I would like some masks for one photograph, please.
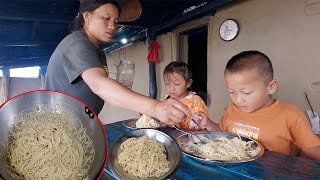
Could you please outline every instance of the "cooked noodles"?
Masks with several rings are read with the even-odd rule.
[[[23,113],[17,117],[16,122],[17,122],[10,131],[9,143],[7,156],[10,168],[14,171],[11,173],[14,179],[52,179],[56,180],[63,179],[83,179],[87,177],[88,170],[93,160],[95,154],[94,146],[92,141],[79,121],[80,125],[77,126],[75,123],[71,122],[71,116],[65,113],[48,112],[42,113],[37,113],[32,112],[28,113]]]
[[[255,154],[257,152],[250,146],[255,142],[251,141],[243,141],[235,136],[233,139],[229,139],[225,137],[218,137],[220,138],[208,139],[210,140],[206,142],[208,143],[200,144],[189,143],[190,147],[190,152],[195,155],[204,158],[212,160],[231,161],[243,160],[244,159],[249,158]]]
[[[136,123],[136,127],[139,128],[155,128],[160,127],[160,125],[158,121],[149,116],[145,114],[143,114],[138,120]]]
[[[169,171],[169,162],[165,154],[166,150],[163,144],[155,140],[145,136],[137,138],[130,138],[121,144],[120,148],[120,152],[118,156],[118,162],[124,170],[133,175],[140,178],[155,177],[159,177]]]

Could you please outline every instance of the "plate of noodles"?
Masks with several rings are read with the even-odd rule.
[[[257,159],[264,154],[264,149],[262,145],[256,141],[250,138],[242,136],[224,132],[208,132],[208,136],[204,132],[198,131],[200,132],[193,132],[196,136],[188,134],[184,134],[176,138],[177,142],[179,145],[183,153],[192,158],[200,162],[211,165],[230,165],[238,163],[252,161]],[[200,138],[207,143],[201,143],[199,138]]]
[[[163,179],[173,174],[178,167],[180,163],[181,159],[181,152],[179,146],[172,137],[160,131],[153,129],[137,129],[132,131],[125,134],[116,140],[113,145],[109,154],[109,167],[113,174],[119,179]]]
[[[88,108],[83,103],[76,99],[63,93],[48,91],[31,91],[23,94],[19,95],[2,105],[0,111],[0,179],[92,179],[96,179],[105,166],[107,150],[106,145],[106,138],[104,134],[104,130],[96,116],[89,116],[84,109]]]
[[[125,121],[122,123],[124,127],[126,127],[130,129],[147,128],[155,128],[153,129],[160,128],[164,124],[155,119],[145,114],[144,114],[139,118],[135,118],[129,119]]]

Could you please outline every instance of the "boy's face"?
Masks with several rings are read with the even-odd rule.
[[[164,77],[165,86],[168,94],[171,97],[180,100],[182,99],[188,94],[187,89],[188,88],[191,86],[192,82],[191,78],[188,82],[187,82],[182,75],[175,73],[171,73],[173,74],[166,74]]]
[[[250,113],[262,108],[270,106],[273,102],[269,95],[274,93],[277,87],[276,81],[274,80],[267,84],[261,76],[257,72],[253,70],[254,71],[246,71],[238,73],[229,73],[225,74],[225,79],[229,94],[233,103],[243,112]]]

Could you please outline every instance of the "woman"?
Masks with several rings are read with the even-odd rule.
[[[98,114],[101,110],[105,101],[118,107],[146,114],[156,118],[164,123],[171,124],[179,123],[185,116],[192,116],[187,107],[178,101],[173,99],[169,99],[165,101],[160,102],[132,91],[114,80],[109,78],[105,68],[107,66],[104,53],[100,48],[99,44],[110,41],[115,32],[116,32],[120,9],[116,1],[110,0],[85,0],[80,6],[78,15],[74,20],[72,29],[73,33],[64,38],[57,47],[50,59],[47,70],[45,85],[45,89],[56,90],[70,94],[80,99],[92,108]]]

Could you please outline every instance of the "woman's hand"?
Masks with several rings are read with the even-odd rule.
[[[189,111],[188,107],[176,99],[171,98],[164,101],[158,102],[155,107],[154,112],[156,113],[154,113],[157,119],[166,124],[171,124],[169,125],[177,124],[183,120],[184,118],[189,117],[191,116],[191,112]]]

